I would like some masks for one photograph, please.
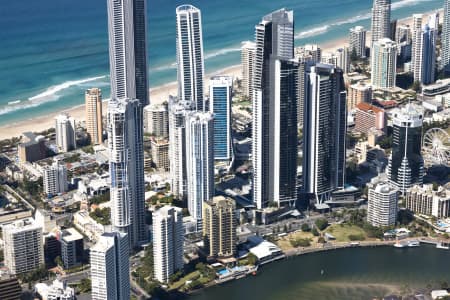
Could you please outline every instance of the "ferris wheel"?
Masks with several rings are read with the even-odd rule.
[[[440,128],[432,128],[427,131],[424,136],[423,141],[423,152],[425,161],[430,164],[435,164],[449,166],[450,164],[450,138],[447,132]]]

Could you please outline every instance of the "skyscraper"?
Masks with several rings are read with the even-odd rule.
[[[76,148],[76,133],[75,120],[71,117],[66,114],[59,114],[55,119],[56,144],[58,148],[61,152],[67,152],[72,150]]]
[[[371,38],[371,46],[372,48],[374,43],[381,39],[390,37],[390,29],[391,23],[390,25],[391,13],[391,0],[374,0],[373,4],[372,13]]]
[[[393,112],[393,140],[392,151],[387,170],[389,182],[396,186],[403,193],[414,184],[423,184],[424,161],[421,155],[423,114],[418,107],[408,104],[405,108],[398,109]]]
[[[205,110],[204,87],[204,68],[203,47],[202,30],[201,13],[199,9],[191,5],[183,5],[176,8],[177,22],[177,49],[178,97],[180,101],[190,101],[194,103],[194,110]]]
[[[192,109],[192,103],[189,101],[180,101],[178,102],[176,98],[170,96],[169,103],[169,150],[170,172],[172,182],[171,187],[172,192],[177,199],[185,200],[187,196],[187,191],[186,148],[186,114]]]
[[[146,9],[145,0],[108,0],[108,18],[111,90],[111,99],[108,109],[109,119],[114,124],[108,124],[108,141],[112,157],[110,163],[110,170],[120,171],[117,173],[111,173],[111,200],[113,204],[112,211],[112,223],[115,228],[127,232],[131,243],[131,248],[146,242],[147,238],[145,226],[144,175],[143,132],[143,107],[149,103],[147,83],[146,48]],[[119,140],[125,143],[123,145],[119,144]]]
[[[253,72],[256,50],[256,44],[251,41],[243,42],[241,50],[242,75],[242,86],[244,94],[251,99],[253,92]]]
[[[444,11],[443,22],[441,40],[442,40],[441,61],[441,69],[443,69],[448,72],[450,69],[450,0],[445,0],[444,7]]]
[[[140,177],[143,166],[138,163],[139,158],[136,152],[141,153],[142,145],[142,124],[139,115],[143,113],[138,99],[123,99],[118,101],[111,100],[108,106],[108,147],[110,159],[109,166],[111,181],[110,193],[111,195],[111,222],[115,230],[125,233],[128,233],[132,246],[136,246],[140,243],[146,241],[146,234],[144,214],[144,190],[143,173]]]
[[[222,197],[224,196],[217,196],[210,201],[205,203],[203,209],[203,235],[206,249],[209,257],[228,257],[233,256],[236,251],[236,230],[235,207],[235,203],[233,199]]]
[[[112,233],[105,233],[100,237],[98,241],[90,250],[91,279],[92,285],[92,300],[115,300],[130,299],[130,285],[129,262],[129,247],[128,238],[125,233],[114,232]]]
[[[111,99],[123,99],[125,98],[138,99],[142,107],[149,103],[147,76],[146,51],[146,0],[107,0],[108,14],[109,44],[110,67],[111,87]]]
[[[217,76],[211,78],[210,82],[209,107],[210,111],[214,116],[214,159],[221,161],[232,161],[233,151],[232,147],[231,124],[231,116],[232,112],[231,110],[232,98],[233,78],[229,76]]]
[[[438,21],[439,19],[438,14],[431,14],[426,25],[422,25],[422,14],[414,15],[413,38],[412,57],[412,61],[411,63],[414,77],[414,81],[424,84],[430,84],[435,81],[436,59],[436,44],[438,32]]]
[[[202,217],[203,203],[210,200],[214,195],[214,132],[213,115],[208,112],[190,112],[186,117],[186,158],[188,207],[190,214],[197,222],[197,230],[201,230],[202,222]]]
[[[256,27],[255,39],[256,43],[256,57],[254,73],[253,108],[253,133],[252,156],[254,173],[253,178],[253,200],[259,209],[267,207],[270,201],[274,201],[279,205],[294,204],[297,199],[296,188],[297,130],[297,114],[299,74],[300,64],[293,60],[294,50],[294,28],[293,11],[281,9],[264,17]]]
[[[90,89],[86,90],[85,95],[85,108],[86,128],[90,138],[91,144],[101,144],[103,141],[103,134],[102,111],[102,94],[101,89],[95,88]]]
[[[379,40],[373,44],[371,58],[371,83],[374,88],[382,88],[388,89],[396,86],[396,72],[397,50],[397,44],[389,39],[385,38],[380,40]]]
[[[183,268],[183,245],[184,237],[182,208],[180,208],[169,206],[164,206],[153,213],[153,226],[153,247],[154,269],[154,275],[157,280],[164,283],[168,281],[171,275]]]
[[[357,26],[350,29],[349,40],[349,47],[350,53],[351,53],[355,52],[358,57],[363,58],[366,56],[366,30],[361,26]]]
[[[42,228],[31,218],[25,218],[27,219],[18,220],[2,226],[2,237],[4,244],[4,261],[6,266],[13,275],[31,272],[43,266],[44,262]]]
[[[412,51],[411,64],[411,68],[413,72],[414,81],[420,81],[422,73],[422,65],[421,67],[422,59],[422,28],[423,14],[415,14],[413,15],[412,38]]]
[[[329,65],[317,64],[307,71],[305,111],[304,111],[303,144],[303,193],[310,199],[315,199],[316,203],[322,203],[330,198],[331,192],[344,186],[345,172],[345,163],[346,111],[346,95],[342,70]]]

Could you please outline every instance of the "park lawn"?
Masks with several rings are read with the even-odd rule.
[[[298,239],[311,239],[311,245],[314,245],[317,241],[317,239],[312,233],[308,232],[298,231],[287,235],[281,238],[277,241],[277,245],[284,251],[294,249],[290,242],[291,239],[295,240]]]
[[[180,279],[179,281],[172,283],[169,287],[170,290],[178,289],[183,286],[184,286],[186,281],[192,280],[197,278],[200,277],[200,272],[197,270],[193,272],[188,274]]]
[[[330,226],[323,232],[327,232],[335,237],[337,242],[350,242],[349,235],[361,235],[365,237],[367,240],[367,236],[364,230],[358,226],[346,224],[334,224]]]

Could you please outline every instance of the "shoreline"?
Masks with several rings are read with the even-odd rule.
[[[85,111],[84,104],[82,103],[75,106],[46,115],[18,121],[7,125],[0,126],[0,140],[8,139],[21,136],[23,132],[31,131],[36,132],[40,132],[48,129],[54,127],[54,118],[61,113],[66,113],[73,117],[78,123],[85,120]],[[177,92],[177,82],[173,81],[149,89],[150,97],[150,103],[159,104],[167,100],[170,95],[176,96]],[[209,82],[210,77],[218,75],[225,75],[237,78],[241,77],[241,63],[232,65],[205,75],[204,81],[205,91],[208,90]],[[320,44],[323,53],[344,47],[348,42],[348,36],[343,36]],[[412,25],[412,16],[404,18],[396,20],[400,24]],[[428,11],[422,14],[425,19],[430,13],[439,12],[441,18],[443,17],[442,8]],[[103,102],[103,114],[105,117],[107,109],[107,98]],[[370,41],[370,31],[367,31],[366,41]]]
[[[387,241],[360,241],[358,245],[353,245],[349,242],[338,242],[330,246],[318,248],[319,247],[300,247],[289,250],[283,253],[286,255],[282,258],[276,259],[262,265],[259,265],[258,272],[263,272],[259,269],[267,264],[277,263],[279,261],[294,259],[298,257],[306,255],[331,251],[342,250],[353,248],[370,248],[389,247],[393,247],[396,241],[394,240]],[[187,295],[194,295],[197,293],[212,287],[234,282],[241,279],[249,277],[249,275],[242,278],[238,278],[223,282],[218,283],[215,280],[205,284],[203,287],[186,292]],[[425,237],[410,237],[401,241],[420,240],[422,245],[429,245],[429,243],[422,242],[423,239],[430,239]],[[367,286],[372,286],[376,285],[381,286],[387,286],[386,284],[374,283],[367,283]],[[397,286],[393,284],[391,287]]]

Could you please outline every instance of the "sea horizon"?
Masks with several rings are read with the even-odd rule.
[[[82,105],[84,101],[84,90],[91,87],[98,87],[102,89],[104,99],[109,98],[109,70],[106,13],[106,1],[102,2],[83,0],[73,3],[68,0],[45,0],[40,3],[8,3],[6,9],[0,12],[0,23],[6,31],[0,33],[5,45],[0,51],[0,120],[0,126],[31,119]],[[190,3],[202,10],[205,66],[205,73],[210,74],[226,68],[240,64],[240,47],[242,41],[253,40],[254,27],[264,15],[283,7],[294,10],[295,26],[295,46],[309,43],[328,44],[347,37],[349,28],[360,25],[369,30],[371,13],[372,0],[340,0],[316,1],[312,3],[302,3],[292,0],[283,0],[276,3],[260,3],[255,0],[245,0],[247,8],[237,12],[233,10],[233,5],[215,0],[206,2],[197,0]],[[147,34],[149,83],[150,88],[157,88],[174,82],[176,78],[175,45],[175,7],[186,2],[176,1],[167,4],[162,0],[148,1],[148,30]],[[392,2],[392,19],[402,19],[410,16],[414,13],[423,13],[442,8],[443,0],[401,0]],[[27,15],[27,11],[39,9],[39,13],[26,18],[18,18],[20,14]]]

